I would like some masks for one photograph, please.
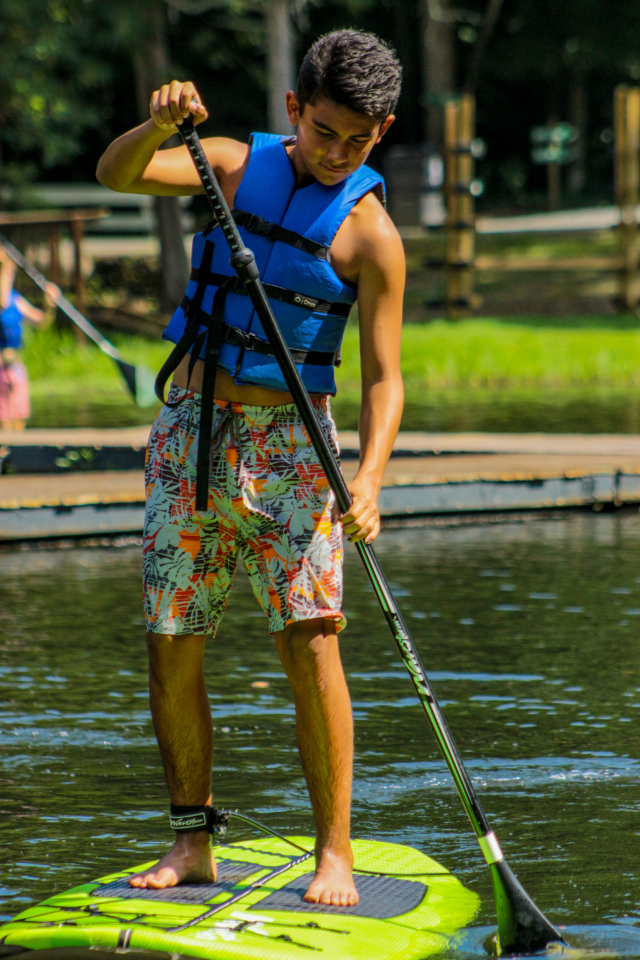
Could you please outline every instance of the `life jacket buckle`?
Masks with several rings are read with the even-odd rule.
[[[240,347],[246,349],[251,343],[251,334],[236,327],[231,325],[225,324],[224,327],[223,337],[224,341],[232,346]]]
[[[256,235],[270,237],[274,225],[258,215],[254,214],[249,214],[249,219],[245,225],[248,230]]]

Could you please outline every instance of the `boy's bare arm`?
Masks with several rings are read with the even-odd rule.
[[[154,92],[150,104],[150,119],[112,142],[99,161],[96,173],[98,181],[118,192],[158,195],[193,195],[203,193],[203,189],[187,149],[183,146],[165,150],[157,149],[177,131],[176,122],[191,114],[195,125],[206,119],[208,114],[203,106],[195,107],[194,103],[201,104],[199,95],[193,83],[174,81]],[[223,186],[226,179],[242,167],[247,156],[247,146],[227,138],[205,138],[202,143],[210,163]]]
[[[365,538],[370,542],[379,534],[380,522],[377,501],[385,469],[399,428],[404,399],[400,363],[402,312],[405,277],[405,260],[402,242],[391,220],[372,194],[357,206],[356,234],[358,239],[358,302],[360,334],[362,401],[359,423],[360,443],[360,465],[356,476],[349,486],[354,502],[348,514],[343,517],[344,530],[353,541]]]

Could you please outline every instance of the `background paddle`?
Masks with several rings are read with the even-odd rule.
[[[107,355],[115,361],[130,393],[139,407],[149,407],[156,403],[154,388],[155,376],[150,370],[129,363],[122,358],[118,350],[65,298],[60,289],[45,278],[27,259],[22,253],[0,233],[0,245],[16,264],[45,292],[54,287],[56,292],[51,296],[55,303],[85,334],[90,339]]]
[[[500,951],[504,953],[528,953],[542,950],[551,942],[564,942],[559,934],[526,893],[505,861],[497,839],[490,827],[410,636],[372,546],[359,540],[355,545],[430,724],[470,820],[491,873],[498,921]],[[327,477],[342,513],[346,513],[351,505],[351,497],[335,457],[321,430],[312,402],[294,363],[262,286],[253,253],[245,246],[190,118],[186,118],[177,129],[192,158],[216,219],[231,250],[230,264],[245,285]]]

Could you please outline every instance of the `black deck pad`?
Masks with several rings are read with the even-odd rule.
[[[296,879],[252,906],[250,910],[261,911],[267,910],[305,912],[331,914],[341,914],[380,919],[387,919],[405,914],[416,908],[422,901],[427,891],[427,886],[420,882],[403,880],[390,877],[376,877],[356,875],[355,880],[360,899],[356,906],[337,906],[305,902],[303,897],[313,877],[311,872]]]
[[[163,889],[134,888],[129,886],[127,877],[121,878],[100,886],[91,892],[91,896],[112,897],[123,899],[143,899],[147,900],[189,904],[204,904],[215,898],[218,894],[229,891],[235,884],[260,871],[264,871],[266,865],[228,860],[217,860],[218,872],[215,884],[181,884],[177,886]]]

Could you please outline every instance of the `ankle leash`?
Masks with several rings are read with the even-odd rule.
[[[205,831],[211,834],[215,833],[221,835],[225,834],[230,815],[229,811],[220,811],[210,805],[176,805],[172,803],[170,807],[170,825],[173,830],[180,833],[187,832]]]

